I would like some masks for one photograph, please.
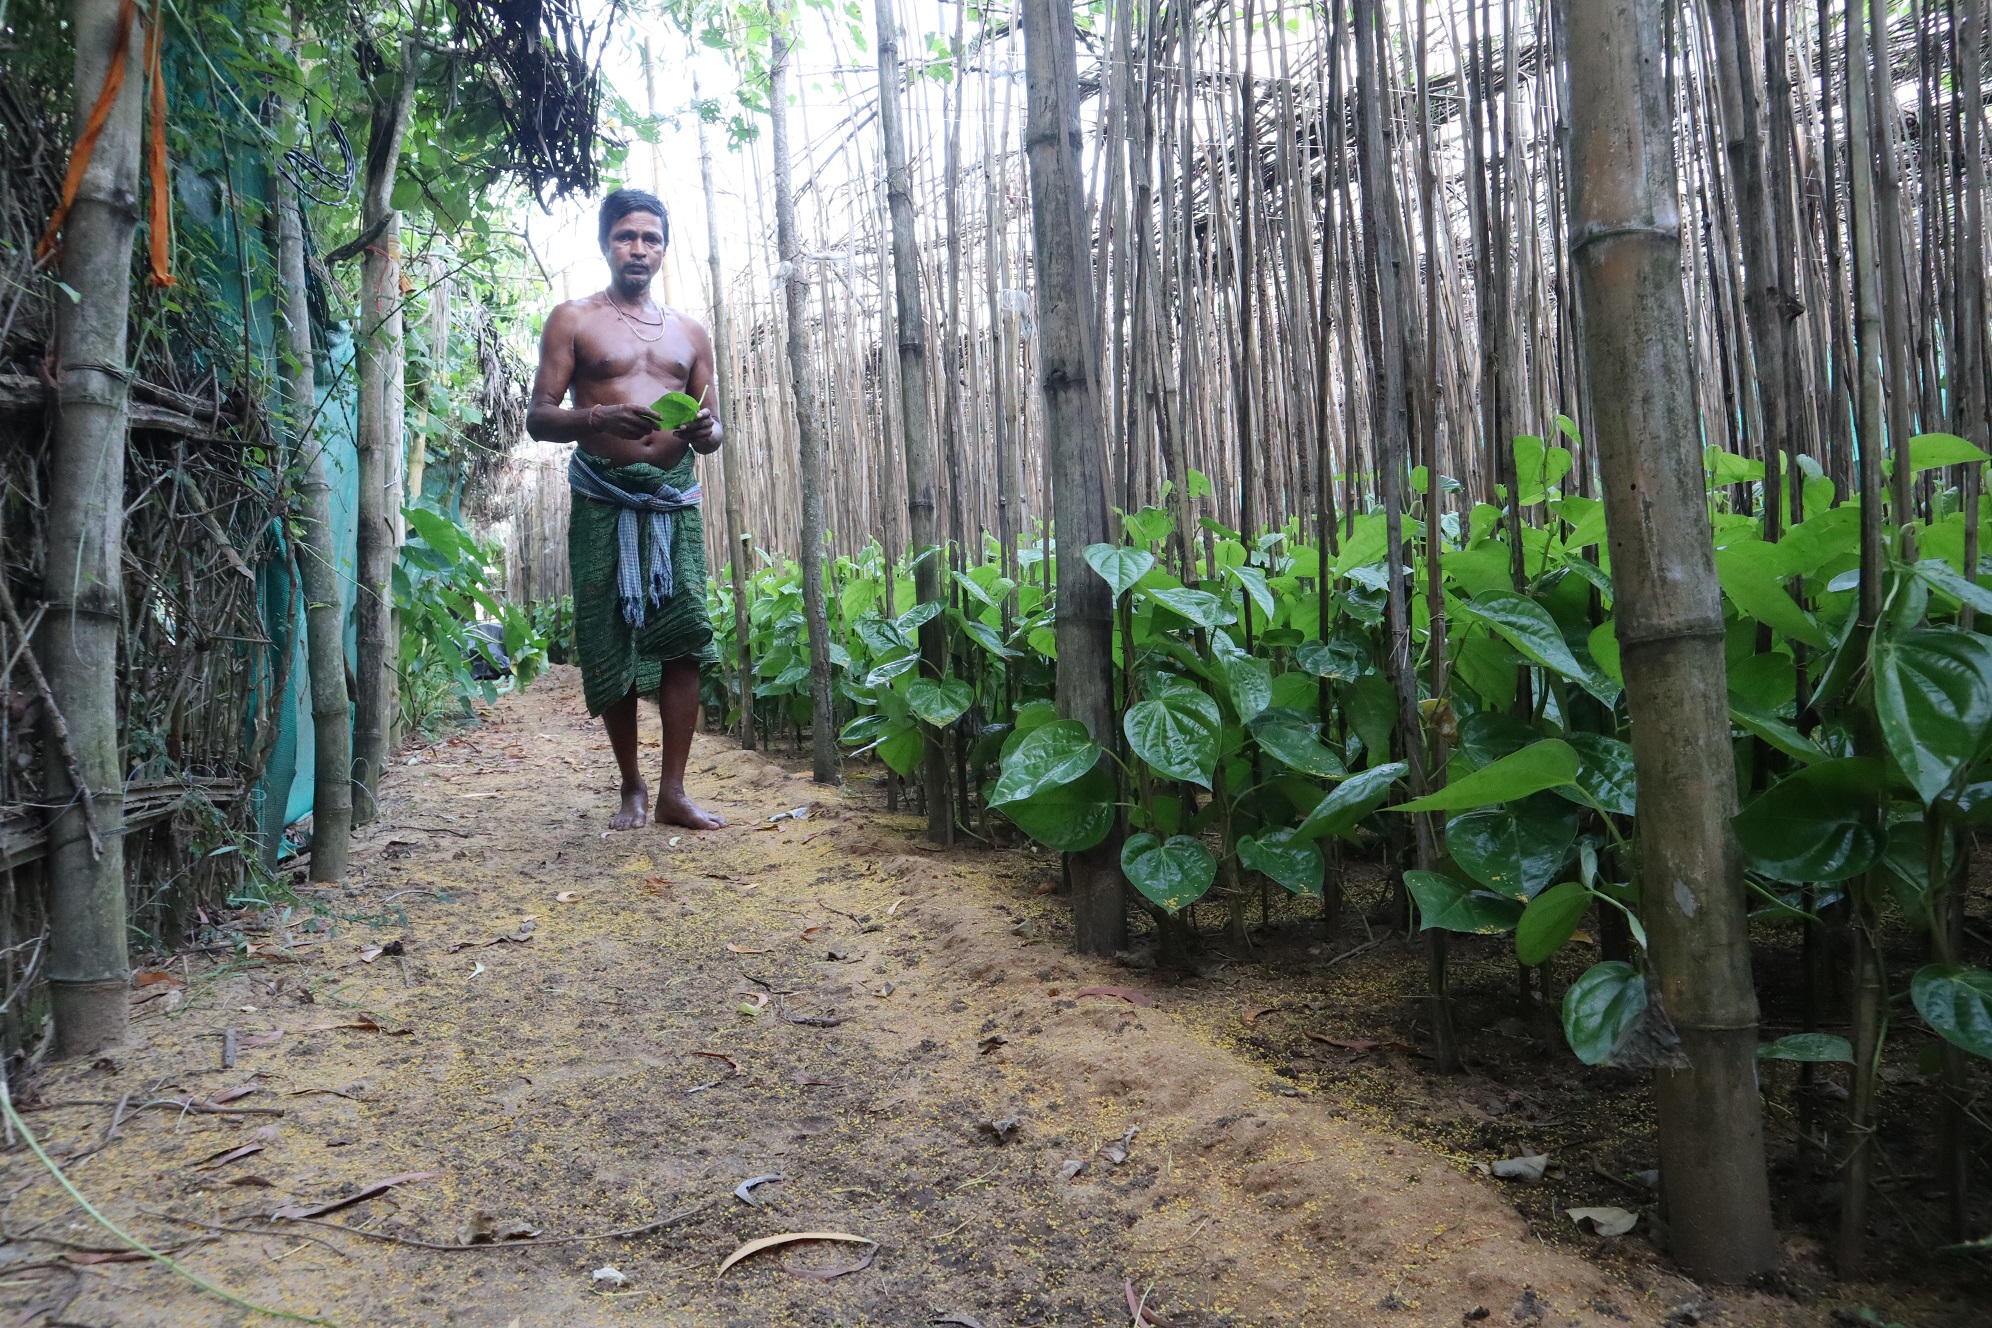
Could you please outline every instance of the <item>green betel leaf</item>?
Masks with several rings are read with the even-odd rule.
[[[1360,676],[1366,663],[1366,653],[1361,644],[1338,637],[1330,640],[1314,640],[1303,642],[1295,651],[1294,659],[1300,668],[1315,676],[1352,684]]]
[[[1114,780],[1103,770],[1095,768],[1070,783],[1046,787],[1027,798],[1002,805],[1002,813],[1035,841],[1058,852],[1075,852],[1094,847],[1103,841],[1112,829],[1116,816]]]
[[[1575,841],[1576,823],[1563,817],[1517,816],[1504,809],[1477,811],[1454,818],[1448,825],[1446,842],[1458,867],[1492,892],[1519,901],[1530,900],[1554,880],[1571,855]]]
[[[1348,723],[1362,740],[1367,762],[1373,765],[1387,762],[1390,754],[1391,738],[1398,719],[1398,698],[1389,680],[1380,673],[1362,675],[1345,693],[1343,710]]]
[[[1109,585],[1116,601],[1155,566],[1155,558],[1150,552],[1129,547],[1100,543],[1086,547],[1084,551],[1085,560]]]
[[[1389,809],[1404,812],[1467,810],[1516,800],[1544,790],[1574,783],[1582,765],[1577,752],[1566,741],[1546,738],[1492,763],[1430,795]]]
[[[951,724],[969,709],[974,701],[974,690],[968,682],[957,679],[937,680],[922,678],[912,682],[907,692],[908,703],[914,714],[923,720],[938,727]]]
[[[1948,598],[1971,606],[1980,613],[1992,614],[1992,589],[1967,580],[1942,558],[1925,558],[1916,565],[1915,572],[1933,588]]]
[[[1210,629],[1230,624],[1237,617],[1215,595],[1205,591],[1179,587],[1149,587],[1141,591],[1152,601],[1198,626]]]
[[[1807,764],[1825,759],[1825,753],[1816,745],[1802,735],[1792,725],[1759,707],[1732,690],[1729,695],[1731,724],[1761,739],[1781,752]]]
[[[1632,749],[1629,744],[1607,735],[1583,731],[1571,731],[1565,739],[1579,753],[1580,767],[1574,785],[1597,807],[1610,814],[1632,816],[1636,809],[1636,780]],[[1558,789],[1560,795],[1578,802],[1569,789]]]
[[[1789,638],[1823,649],[1831,645],[1826,633],[1812,617],[1791,598],[1782,585],[1779,573],[1777,546],[1754,542],[1744,542],[1717,551],[1716,557],[1720,586],[1739,611]]]
[[[1409,771],[1405,763],[1388,763],[1370,768],[1353,776],[1325,795],[1294,831],[1296,839],[1317,840],[1330,835],[1348,836],[1361,820],[1376,810],[1389,795],[1390,787]]]
[[[1793,1034],[1760,1045],[1757,1051],[1758,1059],[1819,1063],[1852,1063],[1854,1058],[1850,1042],[1843,1036],[1814,1032]]]
[[[1844,880],[1865,871],[1881,854],[1883,841],[1877,820],[1877,796],[1885,782],[1885,770],[1879,761],[1849,758],[1822,761],[1792,773],[1753,800],[1732,822],[1749,867],[1769,879],[1795,884]]]
[[[1003,760],[1000,778],[988,797],[989,806],[1000,806],[1028,798],[1048,788],[1069,784],[1095,767],[1101,755],[1101,747],[1091,739],[1084,724],[1075,720],[1056,720],[1032,729]]]
[[[1992,719],[1992,640],[1955,629],[1917,629],[1880,634],[1874,643],[1871,659],[1876,714],[1887,748],[1926,805],[1937,800],[1982,748]]]
[[[702,408],[700,400],[685,393],[673,391],[664,395],[651,404],[650,409],[660,420],[660,428],[666,431],[677,430],[691,423],[697,416]]]
[[[1404,873],[1405,884],[1418,905],[1421,930],[1436,928],[1448,931],[1478,934],[1498,934],[1515,928],[1523,911],[1520,903],[1481,891],[1472,891],[1450,878],[1435,872],[1411,870]]]
[[[1590,905],[1590,891],[1577,882],[1564,882],[1540,893],[1528,904],[1516,928],[1516,950],[1519,963],[1532,967],[1543,964],[1572,937]]]
[[[1214,881],[1218,863],[1200,841],[1180,834],[1163,842],[1151,833],[1132,835],[1123,846],[1120,863],[1128,880],[1140,893],[1172,914],[1203,897]]]
[[[1340,759],[1319,741],[1319,726],[1289,711],[1266,711],[1252,722],[1250,731],[1262,750],[1293,770],[1318,777],[1341,778],[1346,772]]]
[[[1573,463],[1572,453],[1562,447],[1545,445],[1543,439],[1530,435],[1516,436],[1512,444],[1515,458],[1519,492],[1516,499],[1518,506],[1529,506],[1545,501],[1551,488],[1556,486],[1570,470]]]
[[[1220,656],[1219,665],[1231,701],[1242,722],[1248,723],[1269,707],[1272,701],[1272,681],[1268,661],[1239,652]]]
[[[877,744],[877,752],[881,760],[902,777],[911,777],[921,764],[925,750],[925,739],[917,726],[908,724],[896,729]]]
[[[1459,604],[1460,611],[1483,622],[1531,662],[1571,679],[1595,694],[1601,691],[1612,692],[1608,704],[1617,699],[1608,682],[1596,677],[1576,659],[1551,615],[1539,603],[1511,591],[1492,591]]]
[[[1622,961],[1606,961],[1592,966],[1568,988],[1563,1002],[1562,1021],[1567,1040],[1579,1060],[1589,1065],[1606,1065],[1621,1038],[1645,1012],[1648,997],[1644,977],[1629,964]]]
[[[1210,788],[1218,751],[1222,720],[1215,700],[1194,688],[1179,688],[1131,707],[1124,718],[1124,730],[1132,751],[1160,775]]]
[[[1936,965],[1921,968],[1912,981],[1911,995],[1916,1008],[1933,1030],[1950,1042],[1979,1057],[1992,1060],[1992,972],[1956,965]]]
[[[1243,836],[1238,841],[1238,861],[1248,870],[1260,872],[1294,894],[1319,898],[1322,894],[1325,872],[1324,858],[1315,843],[1297,838],[1294,828],[1282,828],[1270,832],[1263,837]]]
[[[1983,463],[1989,459],[1987,453],[1959,436],[1947,433],[1927,433],[1912,437],[1909,441],[1910,466],[1913,474],[1950,465]]]
[[[1262,624],[1271,619],[1274,613],[1274,600],[1263,569],[1248,567],[1227,567],[1225,575],[1239,582],[1260,614]]]
[[[865,686],[876,687],[890,683],[894,679],[911,671],[919,665],[919,656],[908,654],[895,659],[879,664],[870,671],[863,682]],[[807,667],[806,663],[801,665],[806,675]]]

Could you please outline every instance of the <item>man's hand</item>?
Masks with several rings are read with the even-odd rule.
[[[713,439],[717,426],[717,422],[710,408],[701,409],[694,419],[676,431],[677,437],[695,450],[703,450],[702,446]]]
[[[604,404],[590,407],[586,413],[588,426],[591,432],[632,440],[645,438],[659,429],[660,421],[647,407],[631,404]]]

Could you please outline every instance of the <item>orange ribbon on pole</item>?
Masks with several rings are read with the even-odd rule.
[[[130,47],[132,27],[137,15],[137,0],[123,0],[118,21],[118,31],[103,86],[93,106],[71,156],[58,204],[36,246],[35,259],[40,266],[59,252],[61,231],[73,206],[96,147],[122,89]],[[149,21],[145,61],[151,83],[151,133],[149,163],[152,195],[150,208],[149,251],[152,285],[170,286],[176,283],[170,272],[170,200],[165,139],[166,100],[162,72],[163,24],[156,4]]]

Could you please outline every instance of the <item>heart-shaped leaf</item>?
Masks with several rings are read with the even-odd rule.
[[[1180,687],[1130,707],[1124,719],[1124,730],[1132,751],[1163,777],[1188,781],[1209,789],[1217,759],[1222,720],[1217,704],[1210,696],[1194,688]]]
[[[1330,640],[1312,640],[1304,642],[1296,648],[1294,658],[1299,667],[1314,675],[1339,682],[1352,683],[1360,676],[1367,663],[1366,652],[1361,644],[1338,637]]]
[[[1003,760],[1000,778],[988,797],[989,806],[998,806],[1028,798],[1048,788],[1070,783],[1094,768],[1101,755],[1101,747],[1091,739],[1083,723],[1075,720],[1056,720],[1031,730]]]
[[[1448,877],[1435,872],[1412,870],[1404,873],[1405,884],[1418,906],[1421,930],[1435,928],[1450,931],[1483,934],[1496,934],[1514,929],[1523,911],[1521,903],[1482,891],[1472,890]]]
[[[1916,1008],[1933,1030],[1950,1042],[1981,1058],[1992,1059],[1992,972],[1955,965],[1929,965],[1919,971],[1912,980],[1911,995]]]
[[[924,756],[926,745],[926,738],[917,726],[909,723],[896,728],[878,743],[876,749],[879,758],[901,777],[910,777],[918,768]]]
[[[1738,840],[1752,870],[1772,880],[1796,884],[1845,880],[1867,870],[1881,854],[1884,840],[1878,822],[1877,796],[1886,777],[1880,761],[1849,758],[1822,761],[1794,772],[1758,796],[1732,820]]]
[[[974,690],[970,684],[960,679],[937,680],[922,678],[914,681],[907,690],[907,701],[914,714],[923,720],[938,727],[951,724],[969,709],[974,701]]]
[[[1517,816],[1504,809],[1478,811],[1453,818],[1448,825],[1446,842],[1456,864],[1481,885],[1498,894],[1521,901],[1529,900],[1554,881],[1571,855],[1576,833],[1575,821],[1555,816]]]
[[[1563,1002],[1562,1021],[1567,1040],[1579,1059],[1589,1065],[1607,1064],[1623,1035],[1646,1012],[1647,994],[1644,976],[1624,961],[1606,961],[1592,966],[1568,988]]]
[[[1992,642],[1977,634],[1950,629],[1918,629],[1877,635],[1871,654],[1875,711],[1886,746],[1926,805],[1936,800],[1982,748],[1992,719]]]
[[[1142,591],[1149,599],[1197,626],[1212,629],[1234,622],[1236,617],[1215,595],[1205,591],[1180,587],[1152,587]]]
[[[1575,782],[1581,763],[1578,754],[1568,743],[1557,739],[1543,739],[1490,764],[1425,797],[1390,809],[1401,812],[1445,811],[1464,810],[1520,799],[1544,790]]]
[[[1540,893],[1528,905],[1516,927],[1516,950],[1519,963],[1532,967],[1544,963],[1572,937],[1590,905],[1590,891],[1577,882],[1564,882]]]
[[[1116,601],[1155,566],[1155,557],[1148,551],[1098,542],[1084,549],[1085,560],[1109,585]]]
[[[1848,1038],[1837,1035],[1813,1032],[1787,1035],[1758,1047],[1757,1056],[1763,1060],[1779,1060],[1816,1063],[1852,1063],[1854,1058]]]
[[[698,415],[702,408],[700,400],[683,392],[673,391],[662,396],[652,403],[650,409],[659,418],[661,430],[674,431],[690,424]]]
[[[1319,726],[1290,711],[1267,711],[1251,723],[1251,733],[1263,751],[1290,768],[1304,774],[1328,778],[1341,778],[1346,772],[1341,760],[1319,740]]]
[[[1591,803],[1609,814],[1628,816],[1635,815],[1637,788],[1632,749],[1629,744],[1609,735],[1578,730],[1567,733],[1565,739],[1579,755],[1580,767],[1573,784]],[[1570,788],[1558,788],[1559,795],[1579,802]]]
[[[1316,840],[1330,835],[1345,836],[1354,830],[1358,823],[1377,809],[1388,798],[1391,786],[1409,771],[1405,763],[1389,763],[1369,768],[1352,776],[1325,795],[1294,831],[1296,839]]]
[[[1272,703],[1272,679],[1267,661],[1239,652],[1220,656],[1219,666],[1234,708],[1242,721],[1248,723],[1266,709]]]
[[[1075,852],[1094,847],[1106,838],[1115,821],[1115,782],[1105,770],[1094,768],[1070,783],[1045,787],[1027,798],[1006,803],[1000,808],[1005,816],[1037,842],[1060,852]]]
[[[1199,840],[1178,834],[1163,842],[1151,833],[1133,835],[1124,843],[1120,860],[1126,877],[1140,893],[1172,914],[1203,897],[1215,879],[1217,862]]]
[[[1241,836],[1237,849],[1240,864],[1248,870],[1260,872],[1294,894],[1321,897],[1326,868],[1321,852],[1313,842],[1297,838],[1294,828],[1280,828],[1261,837]]]
[[[1531,662],[1571,679],[1595,694],[1601,691],[1609,693],[1611,701],[1616,699],[1615,689],[1583,666],[1573,654],[1553,618],[1539,603],[1511,591],[1490,591],[1458,604],[1460,611],[1483,622]]]

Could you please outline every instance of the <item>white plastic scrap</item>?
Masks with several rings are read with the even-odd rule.
[[[611,1266],[605,1265],[592,1273],[592,1280],[597,1283],[605,1283],[612,1286],[619,1287],[628,1283],[630,1277]]]

